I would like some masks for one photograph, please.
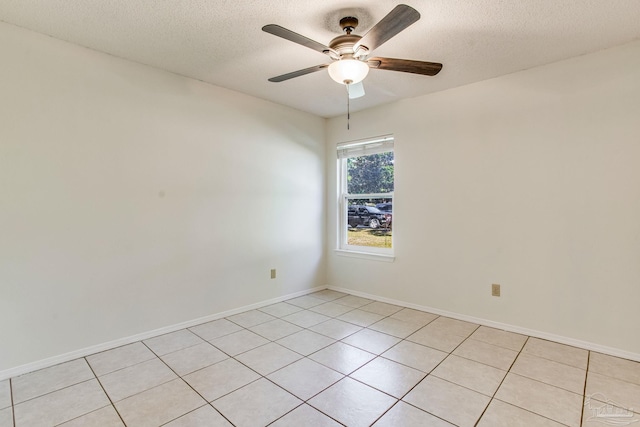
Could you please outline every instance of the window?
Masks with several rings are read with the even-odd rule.
[[[342,143],[337,145],[339,196],[339,252],[359,254],[370,254],[389,258],[393,256],[393,232],[394,152],[394,140],[391,135],[372,139]]]

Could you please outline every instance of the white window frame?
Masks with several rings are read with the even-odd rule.
[[[392,242],[391,248],[385,248],[351,245],[347,244],[348,228],[348,212],[349,200],[354,199],[379,198],[394,199],[394,192],[387,193],[353,194],[347,193],[347,159],[349,158],[394,151],[394,138],[391,134],[378,137],[341,143],[337,144],[337,154],[338,186],[337,190],[338,198],[337,202],[338,210],[338,232],[337,239],[338,243],[336,253],[342,255],[384,261],[393,261],[395,248],[393,231],[391,236]]]

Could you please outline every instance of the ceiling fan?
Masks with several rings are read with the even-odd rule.
[[[327,68],[330,76],[336,82],[347,85],[350,98],[357,98],[364,95],[362,81],[367,75],[370,68],[376,69],[397,71],[432,76],[436,75],[442,69],[442,64],[438,63],[401,59],[378,57],[369,58],[369,54],[384,43],[420,19],[420,13],[408,5],[400,4],[369,30],[363,37],[352,33],[358,25],[358,18],[350,16],[345,17],[340,20],[340,25],[345,34],[335,37],[327,46],[278,25],[273,24],[265,25],[262,30],[327,55],[332,59],[331,63],[318,65],[267,79],[272,82],[280,82],[322,70]]]

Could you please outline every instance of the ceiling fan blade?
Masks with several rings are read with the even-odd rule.
[[[299,70],[278,76],[267,79],[271,82],[281,82],[290,79],[308,74],[319,71],[328,67],[329,64],[323,64]]]
[[[442,64],[430,62],[412,60],[378,57],[376,57],[366,60],[370,67],[383,70],[388,70],[411,73],[432,76],[438,74],[442,68]]]
[[[337,52],[327,46],[301,35],[278,25],[272,24],[263,26],[262,30],[266,32],[280,37],[322,53],[331,55],[332,57],[334,53],[336,58],[340,58]]]
[[[350,99],[356,99],[361,97],[365,95],[365,92],[363,82],[358,83],[346,85]]]
[[[401,4],[396,7],[372,28],[352,47],[355,53],[362,46],[372,51],[420,19],[420,14],[414,8]]]

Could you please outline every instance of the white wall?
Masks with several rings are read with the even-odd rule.
[[[394,218],[396,261],[387,263],[335,256],[336,216],[328,215],[328,280],[331,285],[606,346],[640,355],[640,96],[640,41],[605,51],[426,96],[411,99],[352,115],[351,131],[346,131],[344,116],[328,122],[328,212],[335,212],[335,143],[390,133],[396,136],[396,184]],[[501,298],[490,297],[491,283],[502,284]]]
[[[79,349],[325,284],[324,229],[325,120],[308,114],[96,52],[0,23],[0,367],[0,371]],[[278,279],[269,280],[269,269],[278,269]]]

